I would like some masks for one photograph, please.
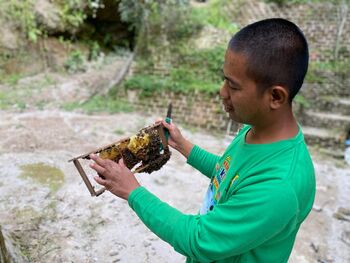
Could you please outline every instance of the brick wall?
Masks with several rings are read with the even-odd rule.
[[[296,23],[304,32],[309,41],[310,51],[310,60],[315,61],[327,62],[333,59],[333,53],[338,26],[337,9],[336,5],[329,3],[296,4],[283,7],[257,0],[248,1],[238,0],[233,0],[233,3],[229,10],[233,17],[235,22],[242,26],[264,18],[279,17],[283,17]],[[137,91],[127,91],[126,95],[129,101],[139,110],[148,113],[164,116],[169,102],[173,102],[173,109],[174,121],[210,130],[214,130],[227,132],[229,129],[231,133],[236,130],[238,125],[230,121],[226,113],[223,111],[219,95],[209,95],[198,92],[194,92],[189,94],[181,94],[170,92],[164,92],[147,99],[140,97]],[[337,76],[332,73],[327,73],[326,80],[324,83],[305,84],[301,91],[311,105],[316,105],[325,96],[329,96],[350,97],[350,79],[347,77]],[[341,49],[346,50],[339,54],[339,60],[345,60],[350,58],[350,20],[348,20],[343,32],[340,44]],[[169,68],[177,66],[175,65],[170,65],[165,60],[159,62],[158,66],[147,73],[161,76],[167,76]],[[293,109],[299,120],[303,117],[303,106],[295,103]],[[137,72],[136,68],[132,66],[130,74]]]
[[[229,119],[223,108],[219,95],[220,94],[210,95],[206,94],[195,91],[195,92],[185,94],[181,93],[167,92],[156,93],[151,98],[146,98],[139,96],[139,92],[135,90],[128,90],[126,93],[127,100],[134,105],[135,109],[146,113],[165,117],[168,105],[171,102],[173,106],[172,116],[174,121],[178,123],[190,125],[196,127],[202,128],[207,130],[224,131],[231,128],[233,131],[237,128],[237,124],[230,123]]]
[[[308,40],[310,48],[310,59],[313,61],[328,61],[333,59],[333,57],[339,23],[339,6],[328,2],[313,3],[305,4],[288,4],[281,7],[273,3],[267,3],[263,1],[252,0],[252,1],[235,0],[230,8],[235,17],[234,19],[241,27],[261,19],[276,17],[281,17],[289,20],[295,23],[302,29]],[[339,54],[339,60],[345,60],[350,58],[350,32],[349,9],[348,14],[348,18],[342,33],[339,44],[340,51]]]

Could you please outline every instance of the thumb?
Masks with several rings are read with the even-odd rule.
[[[124,163],[124,162],[123,158],[120,158],[118,162],[118,163],[122,168],[126,167]]]
[[[162,120],[162,123],[165,128],[170,129],[172,126],[172,121],[170,124],[168,123],[164,120]]]

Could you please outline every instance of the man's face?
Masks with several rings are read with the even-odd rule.
[[[246,59],[243,54],[236,53],[228,49],[225,55],[225,60],[223,70],[225,80],[223,85],[220,90],[220,94],[226,112],[228,112],[231,119],[237,122],[254,125],[258,124],[263,120],[262,118],[267,110],[266,104],[264,104],[264,96],[257,92],[256,83],[246,75]]]

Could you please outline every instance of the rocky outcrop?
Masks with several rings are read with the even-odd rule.
[[[44,0],[38,0],[35,6],[35,11],[38,24],[43,27],[44,30],[51,34],[59,32],[63,32],[66,30],[65,27],[64,23],[62,20],[61,12],[58,6],[54,3],[50,1]]]
[[[0,50],[8,50],[12,51],[17,49],[19,48],[20,38],[19,34],[17,33],[13,29],[10,25],[2,23],[0,22],[1,26],[0,27],[0,36],[1,34],[0,43]]]
[[[113,0],[107,1],[100,1],[101,5],[90,8],[85,0],[75,1],[74,6],[71,2],[65,1],[36,0],[34,5],[25,5],[20,1],[11,1],[11,3],[0,3],[0,53],[4,55],[0,57],[0,66],[3,72],[7,74],[17,74],[32,75],[43,71],[49,69],[57,70],[62,68],[64,63],[73,51],[78,50],[85,56],[91,47],[92,43],[96,44],[99,49],[106,53],[115,51],[116,46],[121,46],[131,48],[133,44],[134,33],[129,31],[128,25],[121,21],[118,11],[118,2]],[[27,23],[26,18],[21,19],[17,18],[27,13],[32,14],[30,17],[30,23]],[[15,7],[19,9],[18,13],[12,13]]]

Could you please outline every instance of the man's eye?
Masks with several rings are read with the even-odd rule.
[[[228,85],[231,89],[237,89],[234,83],[233,83],[228,80],[226,80]]]

